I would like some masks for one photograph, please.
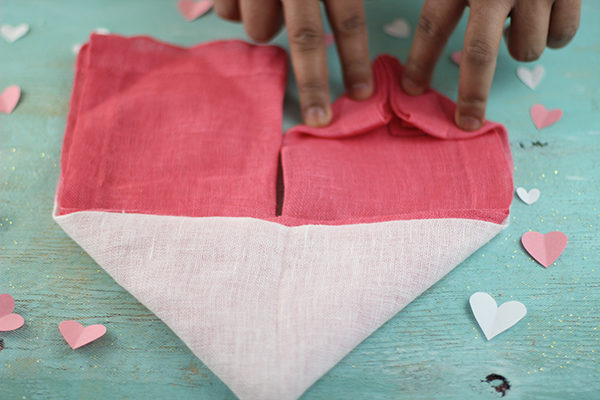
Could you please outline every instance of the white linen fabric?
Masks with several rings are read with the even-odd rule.
[[[362,341],[415,298],[497,234],[507,225],[478,220],[450,218],[405,220],[336,226],[306,225],[291,227],[258,219],[231,217],[185,217],[91,211],[76,212],[58,216],[55,209],[54,219],[76,242],[122,286],[166,323],[209,368],[242,399],[295,399]]]

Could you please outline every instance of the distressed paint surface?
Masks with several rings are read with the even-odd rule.
[[[511,135],[517,186],[540,188],[542,197],[530,207],[515,198],[512,208],[511,226],[377,331],[306,392],[302,399],[493,399],[502,396],[494,387],[504,382],[485,380],[494,374],[504,377],[511,386],[504,394],[506,399],[596,399],[600,397],[600,240],[600,67],[600,2],[588,1],[584,5],[581,31],[569,47],[561,51],[547,51],[541,59],[548,73],[534,93],[517,80],[515,72],[518,65],[502,46],[488,110],[488,118],[505,123]],[[242,26],[219,20],[213,12],[190,24],[178,14],[174,1],[55,1],[2,1],[0,23],[30,23],[32,32],[12,45],[0,39],[0,88],[19,83],[24,94],[12,115],[0,115],[0,293],[10,292],[16,300],[16,311],[25,317],[25,326],[14,332],[0,332],[0,399],[49,399],[164,398],[231,399],[235,397],[224,384],[201,363],[169,329],[103,272],[50,218],[59,170],[59,158],[73,75],[72,45],[85,39],[90,31],[100,26],[124,35],[145,34],[183,45],[222,38],[245,37]],[[405,60],[411,40],[389,38],[382,30],[383,24],[402,16],[415,26],[420,8],[414,1],[367,1],[368,23],[372,55],[386,52]],[[476,291],[487,291],[500,303],[514,298],[529,308],[524,321],[487,343],[468,308],[468,297]],[[521,249],[520,236],[529,229],[545,232],[559,229],[569,236],[569,245],[555,264],[544,270]],[[58,322],[73,318],[85,324],[104,323],[109,331],[98,341],[73,352],[58,333]],[[449,55],[461,47],[464,18],[437,66],[433,87],[456,99],[458,70]],[[529,117],[529,107],[538,101],[549,108],[562,107],[565,116],[558,124],[537,132]],[[299,123],[297,92],[290,77],[285,113],[285,128]],[[344,90],[334,45],[328,49],[333,95],[338,96]],[[274,42],[287,48],[285,31]]]

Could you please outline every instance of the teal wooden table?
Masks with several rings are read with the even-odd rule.
[[[501,381],[484,382],[487,375],[499,374],[509,381],[506,399],[600,399],[600,235],[600,1],[585,1],[581,31],[570,46],[562,51],[547,51],[539,62],[547,68],[546,78],[535,92],[526,87],[515,77],[516,64],[502,47],[489,105],[488,118],[504,123],[510,132],[516,185],[541,189],[541,199],[532,206],[513,200],[511,226],[368,338],[304,394],[303,399],[495,399],[502,395],[494,389]],[[62,139],[73,77],[72,45],[85,40],[90,31],[100,26],[125,35],[146,34],[185,46],[219,38],[244,37],[243,27],[220,20],[212,13],[190,24],[178,14],[174,1],[128,0],[64,1],[3,1],[0,5],[0,23],[30,23],[31,33],[11,45],[0,39],[0,88],[17,83],[24,91],[19,105],[11,115],[0,115],[0,293],[11,293],[27,323],[19,330],[0,333],[4,345],[0,352],[0,399],[101,399],[124,398],[232,399],[236,397],[163,323],[121,288],[53,222],[51,217]],[[488,343],[482,335],[468,307],[468,297],[476,291],[486,291],[502,302],[515,298],[528,307],[526,319]],[[399,16],[416,23],[421,3],[412,1],[367,1],[371,54],[388,53],[405,60],[411,39],[394,39],[383,33],[382,25]],[[520,236],[529,229],[545,232],[559,229],[569,236],[569,244],[556,264],[545,270],[521,250]],[[86,324],[103,323],[109,328],[106,336],[90,345],[73,352],[56,329],[59,321],[76,318]],[[464,18],[437,67],[433,87],[456,99],[458,68],[448,59],[451,52],[461,47]],[[527,111],[536,102],[565,110],[562,121],[542,131],[535,130]],[[297,92],[290,77],[285,110],[285,128],[298,123]],[[333,93],[337,97],[343,89],[335,47],[328,49]],[[287,48],[284,31],[274,41]]]

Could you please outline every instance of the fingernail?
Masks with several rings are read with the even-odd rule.
[[[478,118],[466,115],[460,115],[458,120],[458,124],[461,129],[468,131],[474,131],[480,128],[482,124],[481,120]]]
[[[412,79],[407,76],[409,75],[404,74],[402,78],[402,86],[406,93],[410,95],[419,95],[423,93],[423,88],[412,80]]]
[[[315,106],[310,108],[306,110],[304,118],[307,125],[314,126],[322,126],[327,125],[328,121],[327,115],[324,108]]]
[[[366,83],[356,83],[351,86],[352,94],[355,99],[362,100],[366,99],[370,97],[372,93],[372,90],[370,85]]]

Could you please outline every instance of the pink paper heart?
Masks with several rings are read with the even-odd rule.
[[[21,91],[19,86],[13,85],[6,88],[2,94],[0,94],[0,112],[7,114],[10,114],[16,106],[20,98]]]
[[[203,15],[211,9],[214,3],[210,0],[202,0],[197,2],[190,0],[180,0],[178,4],[179,11],[186,20],[192,21],[198,18]]]
[[[325,36],[325,41],[326,47],[330,47],[335,41],[333,34],[329,33],[326,33]]]
[[[462,54],[460,50],[456,51],[451,54],[451,58],[454,63],[458,65],[460,65],[461,57]]]
[[[547,110],[542,104],[536,104],[531,107],[530,114],[534,124],[538,130],[540,130],[555,123],[562,118],[562,109],[557,109]]]
[[[15,330],[21,327],[24,323],[23,317],[19,315],[11,312],[14,310],[15,303],[13,297],[9,294],[0,294],[0,331],[10,331]]]
[[[565,248],[568,242],[567,236],[563,233],[559,231],[550,232],[545,235],[531,230],[523,235],[521,240],[524,247],[531,256],[542,265],[547,268],[558,258]]]
[[[85,345],[103,336],[106,332],[106,327],[100,324],[92,325],[85,327],[81,324],[72,320],[64,321],[59,324],[59,330],[72,349],[76,349]]]

